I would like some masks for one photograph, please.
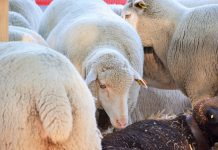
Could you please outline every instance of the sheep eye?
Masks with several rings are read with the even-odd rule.
[[[216,119],[213,113],[209,111],[206,113],[206,118],[207,116],[208,120],[213,121],[217,120]]]
[[[107,88],[106,87],[106,85],[104,84],[100,84],[100,88],[103,89]]]

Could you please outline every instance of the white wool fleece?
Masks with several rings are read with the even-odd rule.
[[[218,20],[217,16],[218,10],[218,4],[203,5],[199,7],[195,7],[189,8],[184,6],[176,0],[133,0],[132,2],[126,5],[123,11],[123,17],[131,23],[132,17],[137,18],[137,22],[134,24],[142,40],[145,47],[153,47],[153,51],[152,54],[154,59],[155,65],[151,63],[149,59],[144,61],[144,65],[146,72],[145,76],[153,81],[157,81],[159,87],[171,87],[178,88],[193,101],[197,101],[198,100],[216,96],[218,91],[217,64],[218,60],[217,55],[217,49],[218,45],[217,41],[218,37]],[[158,67],[156,68],[148,67],[152,65]],[[148,81],[148,85],[153,83]]]
[[[26,0],[9,0],[9,11],[11,11],[16,12],[24,17],[28,22],[30,26],[30,30],[31,29],[35,31],[38,31],[38,29],[43,13],[41,9],[34,1]]]
[[[11,26],[17,26],[26,28],[31,29],[31,26],[29,22],[20,14],[16,12],[10,11],[9,11],[8,17],[9,23],[8,21],[10,27]]]
[[[95,111],[96,111],[93,98],[85,83],[68,59],[53,50],[39,45],[20,42],[10,42],[0,45],[0,81],[1,85],[0,92],[0,113],[1,117],[0,126],[0,149],[3,150],[83,150],[101,150],[101,142],[100,135],[97,128],[95,116]]]
[[[76,1],[74,0],[57,0],[48,7],[42,20],[45,21],[40,27],[41,34],[48,37],[47,41],[50,46],[68,57],[75,66],[86,81],[88,85],[96,81],[96,88],[99,94],[96,98],[99,100],[109,116],[112,124],[118,128],[122,128],[126,126],[128,122],[128,111],[132,111],[136,103],[139,91],[139,87],[135,81],[142,82],[143,58],[143,51],[141,41],[138,35],[134,29],[120,17],[113,12],[107,4],[102,1],[96,0],[89,1],[85,0]],[[94,65],[92,60],[88,63],[93,54],[97,56],[96,61],[99,65]],[[84,73],[83,70],[87,69],[88,65],[92,68]],[[103,67],[101,62],[103,62],[110,67]],[[106,102],[110,100],[110,104]],[[51,26],[46,25],[48,24],[52,24]],[[107,60],[106,57],[110,57]]]
[[[14,26],[9,26],[9,41],[17,41],[28,42],[35,43],[48,47],[48,45],[44,39],[36,32],[32,30],[22,27]]]

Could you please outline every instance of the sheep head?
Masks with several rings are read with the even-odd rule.
[[[218,97],[213,97],[215,98],[207,99],[203,100],[196,103],[193,110],[193,115],[195,119],[199,125],[200,127],[205,133],[208,136],[210,144],[215,144],[213,143],[218,142]]]
[[[129,90],[135,80],[138,84],[146,87],[146,84],[138,73],[131,66],[128,62],[122,55],[115,51],[109,50],[101,50],[100,52],[96,53],[93,57],[88,60],[86,67],[86,82],[93,94],[97,99],[105,111],[108,115],[110,119],[111,124],[116,128],[125,128],[128,122],[128,104]]]
[[[145,49],[152,48],[153,51],[149,53],[144,52],[144,78],[148,81],[148,85],[155,87],[161,88],[172,89],[176,89],[177,87],[173,78],[169,70],[167,60],[167,52],[169,48],[170,43],[177,24],[178,23],[177,18],[180,18],[180,12],[183,13],[183,9],[177,1],[171,0],[130,0],[128,4],[127,3],[122,12],[122,18],[124,19],[136,29],[142,40],[143,45]]]

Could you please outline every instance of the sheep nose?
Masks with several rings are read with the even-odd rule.
[[[127,122],[126,119],[122,119],[120,120],[116,120],[117,123],[119,127],[119,129],[122,129],[126,127],[127,126]]]
[[[208,107],[206,110],[206,116],[209,122],[214,123],[218,123],[218,109],[217,109],[213,107]]]

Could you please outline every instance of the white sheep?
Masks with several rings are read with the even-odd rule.
[[[31,27],[28,21],[20,14],[16,12],[10,11],[9,10],[8,18],[9,22],[8,22],[10,26],[18,26],[26,28],[31,29]]]
[[[87,86],[79,74],[71,63],[67,58],[51,49],[36,44],[32,44],[21,42],[0,43],[0,81],[1,85],[0,92],[0,113],[1,117],[0,126],[0,150],[7,150],[71,150],[101,150],[101,143],[100,135],[96,124],[95,113],[96,109],[94,104],[94,100]]]
[[[17,12],[18,13],[24,17],[28,22],[30,25],[31,29],[37,31],[38,29],[38,27],[40,23],[41,18],[43,14],[42,10],[40,8],[34,1],[28,0],[9,0],[9,11]]]
[[[129,115],[131,115],[131,122],[135,122],[146,119],[155,114],[161,113],[162,114],[178,114],[182,113],[191,108],[191,104],[189,99],[185,96],[178,90],[165,90],[149,87],[148,88],[148,89],[141,88],[139,94],[137,104],[133,112]],[[123,8],[123,5],[109,5],[112,10],[117,14],[120,16]],[[146,72],[146,69],[143,71]]]
[[[179,91],[177,90],[165,90],[154,88],[148,87],[150,88],[146,89],[141,88],[139,95],[137,104],[134,110],[131,114],[132,123],[133,122],[135,122],[146,119],[152,116],[157,114],[176,115],[183,113],[191,109],[191,104],[190,100]]]
[[[9,41],[19,41],[28,42],[40,44],[48,47],[48,44],[46,42],[39,34],[32,30],[26,28],[15,26],[9,26]]]
[[[145,85],[145,84],[141,77],[143,69],[143,53],[141,41],[138,35],[134,29],[120,17],[115,14],[103,1],[95,0],[90,1],[84,0],[77,1],[75,0],[56,0],[46,9],[39,32],[45,37],[48,36],[47,41],[51,47],[67,56],[76,67],[91,89],[93,95],[97,98],[97,102],[106,112],[110,118],[110,120],[114,127],[119,128],[124,128],[128,122],[128,108],[131,113],[136,103],[140,86],[133,82],[134,80],[141,84]]]
[[[133,0],[124,8],[123,17],[129,22],[133,21],[132,24],[137,30],[142,40],[145,47],[152,47],[155,49],[152,53],[155,59],[155,63],[152,68],[148,59],[144,61],[146,69],[145,76],[148,78],[161,84],[173,86],[180,89],[180,90],[194,101],[196,100],[215,96],[218,90],[217,66],[218,58],[216,57],[218,44],[216,40],[218,37],[218,17],[217,19],[218,8],[218,4],[206,5],[200,7],[190,8],[185,7],[175,0]],[[149,80],[147,84],[152,84]]]

